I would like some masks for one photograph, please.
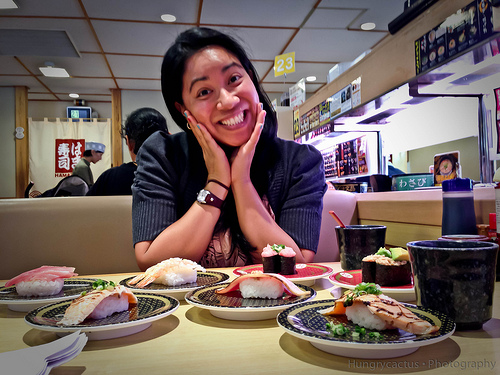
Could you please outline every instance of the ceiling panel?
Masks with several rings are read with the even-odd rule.
[[[105,0],[15,0],[20,9],[0,11],[0,29],[17,29],[64,32],[77,50],[79,57],[59,57],[57,52],[44,51],[49,56],[37,56],[36,48],[22,45],[27,51],[16,56],[0,56],[0,86],[28,86],[28,100],[65,100],[70,92],[78,92],[85,100],[110,99],[110,89],[160,91],[160,69],[162,57],[176,36],[184,30],[197,25],[212,27],[231,34],[241,41],[253,61],[264,87],[277,97],[304,76],[317,75],[317,82],[307,85],[308,96],[325,85],[328,72],[337,62],[350,62],[388,35],[387,24],[404,11],[404,0],[251,0]],[[272,69],[276,55],[295,51],[296,71],[285,77],[275,77]],[[57,67],[66,68],[72,77],[68,79],[50,79],[43,77],[37,68],[50,60]],[[359,31],[360,22],[374,21],[378,31]],[[160,16],[165,13],[175,14],[177,22],[169,24],[161,22]],[[39,95],[47,91],[50,95]]]

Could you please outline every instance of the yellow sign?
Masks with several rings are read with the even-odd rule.
[[[275,70],[275,77],[285,74],[294,72],[295,70],[295,52],[291,52],[286,54],[280,55],[275,57],[274,72]]]

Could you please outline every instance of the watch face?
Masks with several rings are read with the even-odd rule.
[[[198,193],[197,200],[201,203],[206,203],[206,198],[210,193],[210,192],[206,190],[202,190]]]

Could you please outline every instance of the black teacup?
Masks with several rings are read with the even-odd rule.
[[[407,247],[409,252],[414,279],[414,284],[418,305],[439,311],[445,314],[455,321],[458,330],[473,330],[482,328],[483,323],[487,322],[492,316],[493,295],[495,282],[497,255],[499,246],[495,243],[474,241],[422,241],[408,242]]]

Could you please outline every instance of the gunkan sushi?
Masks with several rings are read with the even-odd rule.
[[[296,273],[296,254],[294,250],[290,247],[283,245],[279,245],[275,244],[271,246],[268,244],[263,250],[261,254],[262,255],[263,269],[264,273],[278,273],[284,275],[292,275]]]
[[[382,248],[375,254],[367,256],[362,259],[362,282],[374,283],[383,286],[398,286],[410,284],[412,273],[408,253],[406,250],[399,248],[395,248],[387,250]]]

